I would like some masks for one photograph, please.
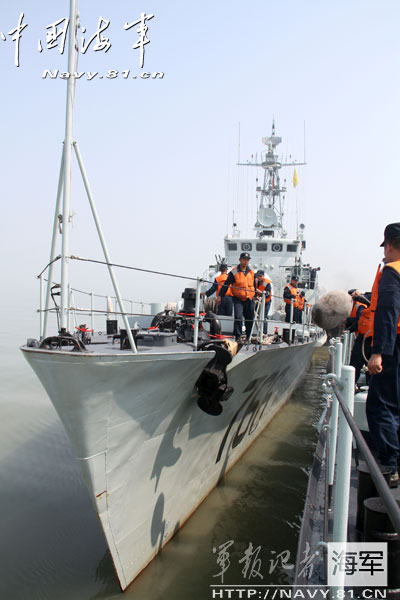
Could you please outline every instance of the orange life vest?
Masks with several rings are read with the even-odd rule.
[[[358,322],[358,332],[362,335],[367,338],[372,336],[371,319],[371,308],[367,306],[362,312]]]
[[[254,282],[254,273],[250,268],[246,273],[238,268],[240,267],[238,266],[231,271],[235,279],[235,283],[231,285],[231,290],[233,295],[241,300],[252,299],[255,293]]]
[[[294,307],[297,308],[298,306],[298,289],[293,286],[292,284],[288,284],[286,287],[290,290],[290,292],[294,299]],[[284,301],[285,303],[290,305],[291,304],[291,300],[284,298]]]
[[[215,280],[218,284],[217,290],[216,292],[216,296],[219,296],[222,285],[224,284],[228,276],[229,275],[225,272],[215,278]],[[230,287],[228,287],[227,292],[226,290],[225,296],[232,296],[232,292]]]
[[[365,306],[363,307],[367,308],[367,305],[361,302],[357,301],[353,301],[353,306],[350,315],[351,318],[356,318],[358,309],[361,306]]]
[[[297,308],[301,311],[303,311],[304,310],[305,298],[306,297],[300,296],[299,295],[297,302]]]
[[[387,267],[393,268],[400,276],[400,260],[391,263],[387,263],[382,270],[378,266],[378,269],[373,286],[372,291],[370,307],[370,318],[369,316],[370,323],[370,327],[371,335],[373,335],[374,327],[374,318],[378,300],[378,291],[379,285],[382,275],[383,269]],[[397,334],[400,334],[400,314],[397,326]]]
[[[257,281],[256,286],[257,290],[258,290],[262,293],[266,288],[267,285],[272,283],[272,281],[267,278],[264,277],[261,281]],[[265,302],[266,304],[272,300],[272,295],[270,294],[269,296],[265,298]]]

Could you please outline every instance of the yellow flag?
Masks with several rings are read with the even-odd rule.
[[[294,170],[293,181],[293,185],[295,188],[298,184],[298,177],[296,168]]]

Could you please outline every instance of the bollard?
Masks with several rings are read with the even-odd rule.
[[[387,542],[387,547],[388,553],[387,558],[388,580],[387,585],[388,597],[393,598],[400,598],[400,536],[395,531],[384,504],[380,498],[370,498],[364,501],[364,542]],[[398,499],[397,503],[400,508],[400,502]]]
[[[356,529],[362,532],[364,528],[364,502],[366,499],[378,496],[377,490],[370,473],[368,466],[365,462],[360,462],[358,469],[357,505],[357,510]],[[391,474],[391,468],[380,466],[380,469],[389,487],[389,483]]]

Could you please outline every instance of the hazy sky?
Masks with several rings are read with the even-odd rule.
[[[307,251],[305,261],[321,267],[320,282],[324,289],[370,288],[381,253],[379,246],[386,223],[400,221],[399,184],[400,148],[399,103],[399,36],[400,2],[363,0],[309,1],[230,0],[191,2],[175,0],[117,0],[113,2],[80,0],[79,9],[87,40],[96,32],[100,16],[111,22],[104,34],[113,44],[108,52],[92,50],[95,41],[79,59],[78,71],[86,74],[76,83],[74,138],[78,140],[111,255],[114,262],[190,276],[201,275],[216,253],[223,254],[223,236],[232,229],[232,210],[242,233],[250,233],[255,220],[255,181],[263,172],[238,166],[238,127],[240,122],[240,159],[245,160],[264,149],[260,137],[270,134],[273,115],[282,140],[281,155],[303,160],[305,121],[307,166],[298,168],[299,187],[292,189],[293,169],[281,173],[289,188],[285,210],[289,232],[295,233],[296,215],[306,226]],[[66,80],[42,78],[44,69],[67,71],[67,52],[46,48],[46,26],[69,15],[67,1],[18,0],[0,7],[0,48],[1,104],[2,279],[6,298],[27,309],[37,308],[38,287],[35,278],[48,261],[64,126]],[[71,254],[98,259],[102,258],[81,179],[75,165],[73,175]],[[147,301],[177,298],[185,283],[126,271],[118,273],[123,297]],[[105,267],[70,265],[73,286],[106,294],[112,290]],[[125,31],[122,25],[138,20],[142,12],[155,15],[148,23],[144,68],[140,69],[136,27]],[[14,65],[16,44],[9,32],[17,27],[21,11],[27,25],[20,38],[20,68]],[[164,72],[164,79],[140,79],[140,72]],[[106,78],[108,70],[118,70],[117,78]],[[88,82],[87,71],[99,73]],[[43,52],[38,52],[38,40],[42,40]]]

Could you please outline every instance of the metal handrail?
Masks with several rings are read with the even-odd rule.
[[[91,315],[92,322],[91,326],[94,330],[94,318],[95,314],[109,314],[120,315],[124,320],[129,315],[133,316],[137,314],[133,310],[133,303],[143,305],[152,303],[129,300],[123,300],[118,292],[118,298],[114,297],[120,306],[120,311],[107,311],[95,309],[93,302],[95,297],[100,298],[106,298],[107,296],[96,294],[73,288],[69,286],[68,297],[74,291],[91,297],[91,308],[81,308],[68,304],[66,311],[75,315],[78,313]],[[197,347],[199,324],[202,319],[200,315],[200,293],[201,285],[207,283],[214,283],[203,278],[193,278],[170,273],[167,273],[113,263],[108,260],[104,261],[89,259],[71,255],[67,258],[88,262],[107,265],[109,268],[116,267],[124,268],[149,273],[196,281],[196,302],[194,320],[194,346]],[[54,312],[59,312],[59,308],[54,309],[47,306],[43,309],[44,301],[44,281],[46,281],[43,275],[47,268],[61,257],[56,257],[46,266],[38,276],[40,283],[40,307],[38,311],[40,315],[40,334],[41,340],[45,335],[45,331],[47,320],[47,314]],[[311,312],[307,306],[303,319],[303,338],[306,325],[309,332],[311,328]],[[131,312],[126,311],[121,304],[123,302],[131,302]],[[291,305],[290,333],[289,338],[291,339],[293,307],[293,299]],[[271,322],[281,323],[280,320],[267,319]],[[262,333],[260,335],[260,346],[262,343]],[[263,309],[260,316],[264,318]],[[319,327],[315,330],[319,333]],[[49,288],[49,277],[47,281]],[[262,323],[266,320],[263,318]],[[262,325],[260,331],[262,332]]]
[[[379,494],[388,512],[388,514],[398,534],[400,534],[400,509],[397,504],[367,444],[350,411],[347,406],[338,386],[336,381],[332,381],[332,386],[341,408],[349,426],[356,440],[359,451],[367,464],[372,478]]]

